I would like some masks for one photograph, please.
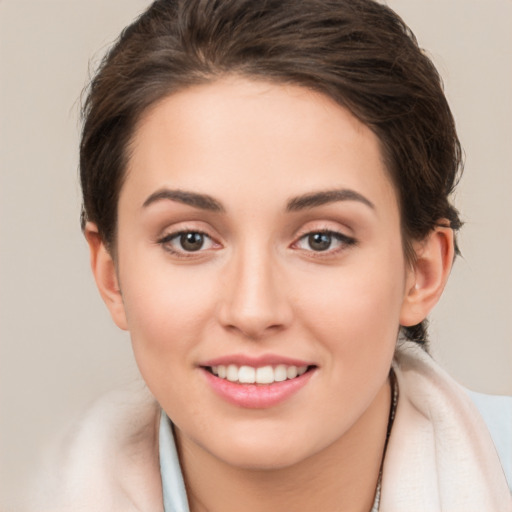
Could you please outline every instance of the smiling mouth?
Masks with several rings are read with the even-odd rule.
[[[253,367],[245,365],[240,366],[233,364],[225,365],[207,366],[203,368],[220,379],[226,380],[234,383],[245,384],[255,384],[268,385],[277,382],[283,382],[288,380],[292,380],[315,368],[315,366],[303,366],[285,365],[283,364],[274,366],[268,365],[260,367]]]

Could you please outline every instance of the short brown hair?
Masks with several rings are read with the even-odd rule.
[[[197,84],[213,81],[226,74],[235,74],[254,79],[302,85],[331,97],[374,131],[379,138],[389,174],[396,188],[400,207],[404,250],[410,261],[414,258],[410,242],[423,239],[442,219],[456,231],[461,225],[457,211],[449,200],[462,168],[461,150],[453,118],[444,94],[441,80],[432,62],[419,47],[413,34],[397,14],[387,7],[371,0],[157,0],[132,24],[126,28],[105,58],[91,83],[83,108],[84,121],[80,151],[80,170],[83,195],[82,228],[87,220],[96,223],[101,237],[111,251],[115,252],[117,206],[129,155],[129,145],[140,117],[151,105],[178,90]],[[419,342],[426,341],[426,329],[423,323],[403,329],[406,336]]]

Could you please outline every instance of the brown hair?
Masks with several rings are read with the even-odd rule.
[[[301,85],[327,95],[349,110],[376,133],[380,140],[389,173],[397,191],[401,211],[403,242],[406,256],[413,262],[412,241],[422,239],[444,218],[455,231],[461,226],[458,214],[449,199],[462,168],[460,147],[453,118],[443,92],[441,80],[433,64],[419,47],[413,33],[390,8],[370,0],[157,0],[131,25],[126,28],[105,58],[91,84],[83,108],[84,123],[80,151],[80,170],[83,195],[82,228],[87,220],[96,223],[101,237],[111,252],[115,253],[117,206],[129,155],[130,142],[138,121],[147,108],[172,93],[192,85],[213,81],[225,74],[235,74],[254,79]],[[403,329],[406,337],[425,343],[426,329],[423,323]]]

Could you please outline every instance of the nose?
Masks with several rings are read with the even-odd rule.
[[[269,254],[264,251],[247,250],[230,261],[229,268],[226,272],[221,293],[222,298],[219,304],[218,317],[221,324],[227,329],[238,333],[249,339],[257,340],[283,330],[290,324],[292,317],[292,310],[291,305],[287,298],[286,287],[278,266]]]

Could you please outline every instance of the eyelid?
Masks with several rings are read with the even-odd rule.
[[[330,227],[316,228],[311,228],[300,231],[291,246],[291,247],[305,252],[306,253],[310,253],[311,256],[320,258],[332,256],[347,249],[352,246],[357,245],[358,241],[352,236],[347,235],[342,231],[338,229]],[[314,234],[326,234],[332,237],[340,243],[342,247],[337,247],[333,249],[329,248],[322,251],[316,251],[313,249],[306,249],[297,246],[301,241]]]
[[[177,229],[168,231],[157,238],[156,243],[169,253],[179,258],[190,258],[203,256],[205,252],[211,249],[217,249],[221,247],[221,244],[215,240],[216,239],[203,229],[184,226]],[[211,246],[206,248],[202,247],[196,251],[189,251],[177,249],[171,246],[171,242],[177,239],[181,236],[188,233],[192,233],[199,234],[210,240]]]

